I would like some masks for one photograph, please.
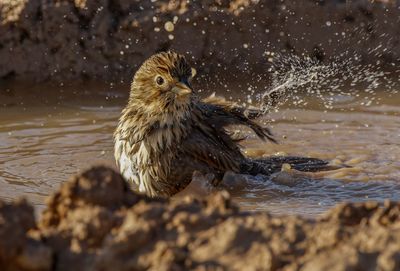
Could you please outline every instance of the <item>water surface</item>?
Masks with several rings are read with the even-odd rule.
[[[343,163],[353,167],[349,170],[332,172],[322,177],[298,179],[294,185],[288,185],[266,179],[254,178],[254,185],[230,191],[235,199],[243,208],[251,210],[266,210],[280,214],[294,213],[310,216],[318,214],[335,204],[342,201],[389,200],[400,200],[400,94],[389,94],[382,89],[375,94],[375,102],[366,107],[359,101],[364,97],[338,96],[333,109],[327,111],[317,99],[305,98],[308,104],[300,108],[288,105],[260,120],[262,122],[273,119],[271,126],[280,143],[275,145],[257,140],[250,132],[245,131],[250,137],[242,144],[247,155],[257,157],[277,154],[286,154],[317,157],[331,161],[335,164]],[[128,86],[117,86],[92,83],[66,87],[55,85],[20,84],[0,84],[0,199],[11,200],[21,196],[26,197],[39,208],[43,208],[44,199],[72,175],[92,164],[103,163],[114,167],[112,134],[117,122],[121,109],[125,105],[128,93]],[[239,90],[234,89],[224,95],[239,97],[243,96]]]

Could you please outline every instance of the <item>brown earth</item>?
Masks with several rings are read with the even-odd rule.
[[[227,192],[219,192],[202,200],[190,198],[172,201],[165,199],[150,199],[132,192],[119,174],[106,167],[94,167],[64,183],[60,189],[48,199],[46,210],[41,215],[39,221],[35,222],[32,207],[23,200],[12,203],[0,202],[0,270],[191,270],[400,270],[400,203],[388,202],[381,206],[376,203],[344,204],[338,205],[319,219],[308,219],[292,216],[272,216],[267,213],[255,213],[243,212],[232,203]]]
[[[207,1],[165,0],[161,1],[95,0],[0,0],[0,78],[13,78],[39,81],[43,80],[64,81],[70,79],[130,80],[133,72],[144,59],[158,50],[173,49],[191,55],[196,66],[204,75],[216,72],[234,74],[239,71],[242,77],[253,72],[264,74],[268,66],[269,52],[279,52],[312,55],[322,60],[338,56],[346,51],[348,55],[360,54],[359,59],[365,63],[389,66],[400,64],[400,6],[398,1],[369,1],[365,0],[339,1],[298,0],[294,1],[239,0],[231,1],[221,0]]]

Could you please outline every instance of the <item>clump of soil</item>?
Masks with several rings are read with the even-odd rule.
[[[118,173],[106,167],[93,167],[63,184],[59,191],[49,197],[46,209],[36,224],[33,214],[33,208],[24,201],[18,201],[12,204],[0,203],[0,270],[283,270],[400,270],[400,203],[388,202],[381,206],[375,202],[338,205],[319,219],[309,219],[293,216],[272,216],[267,213],[242,212],[231,200],[227,192],[219,192],[202,199],[186,198],[172,201],[167,199],[151,199],[133,192]]]
[[[52,261],[51,249],[35,237],[35,234],[31,234],[30,230],[34,231],[36,227],[33,211],[33,207],[28,204],[25,200],[19,200],[11,204],[5,203],[0,201],[0,270],[50,270]]]

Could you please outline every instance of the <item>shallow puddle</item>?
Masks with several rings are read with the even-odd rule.
[[[241,189],[234,189],[230,192],[241,206],[250,210],[267,210],[278,214],[293,213],[311,216],[321,213],[329,207],[339,202],[345,201],[386,200],[400,200],[400,94],[389,95],[383,90],[375,95],[377,102],[365,107],[359,102],[363,97],[342,99],[338,97],[333,109],[327,111],[318,100],[309,99],[307,106],[300,108],[292,106],[283,107],[277,112],[270,113],[267,117],[275,120],[270,124],[280,144],[276,145],[259,141],[250,133],[247,141],[243,144],[247,155],[255,157],[277,154],[285,154],[316,157],[329,160],[334,164],[346,164],[352,168],[330,172],[323,176],[296,179],[293,186],[259,177],[252,178],[249,185]],[[103,163],[114,167],[112,134],[121,110],[125,104],[128,93],[128,86],[116,86],[92,84],[84,84],[73,87],[64,87],[48,85],[13,84],[7,85],[3,83],[0,88],[0,199],[11,200],[24,195],[39,208],[43,208],[44,198],[72,175],[92,164]]]

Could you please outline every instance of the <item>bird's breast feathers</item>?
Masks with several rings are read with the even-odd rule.
[[[132,181],[139,189],[140,183],[140,182],[138,173],[134,157],[129,156],[128,152],[129,144],[128,142],[119,138],[115,138],[115,157],[116,161],[121,173],[124,177],[127,180]]]
[[[115,157],[121,173],[126,179],[133,182],[141,192],[147,192],[148,187],[148,183],[165,179],[165,182],[168,176],[170,164],[177,154],[181,142],[188,133],[188,125],[184,125],[180,122],[183,120],[183,114],[179,116],[179,122],[175,116],[167,116],[160,118],[156,125],[147,123],[128,127],[122,122],[118,128],[122,133],[116,133],[115,140]],[[122,138],[117,135],[122,134],[128,135],[127,138]],[[150,129],[144,129],[143,126],[153,127]],[[130,140],[132,139],[141,139],[139,140]],[[144,134],[145,130],[149,131]]]

